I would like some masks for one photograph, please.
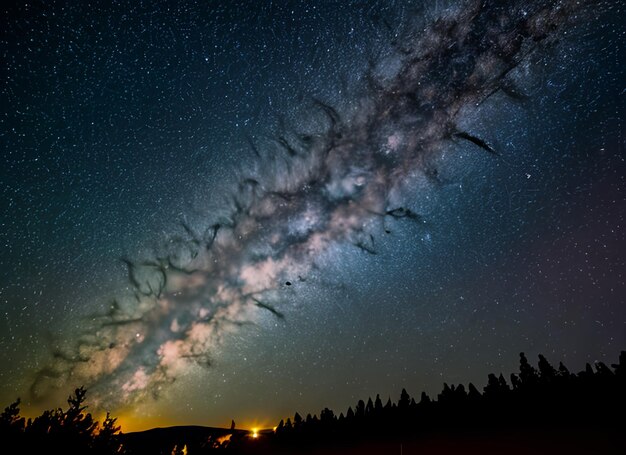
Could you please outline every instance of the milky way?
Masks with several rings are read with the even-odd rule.
[[[451,143],[468,143],[475,151],[499,159],[500,152],[488,138],[459,127],[459,119],[498,92],[514,102],[528,96],[520,87],[531,68],[529,56],[555,45],[556,39],[586,14],[575,1],[527,3],[495,6],[472,0],[450,8],[429,25],[414,17],[393,45],[393,55],[371,63],[363,78],[365,90],[350,114],[341,113],[326,100],[309,99],[310,127],[306,133],[286,126],[267,137],[250,137],[250,162],[241,167],[239,183],[215,198],[221,200],[215,213],[199,222],[180,221],[180,229],[149,257],[125,258],[133,297],[114,300],[108,312],[87,320],[79,339],[54,351],[52,363],[40,371],[30,390],[34,398],[46,396],[52,388],[67,384],[68,378],[85,384],[111,407],[158,395],[192,365],[211,366],[214,352],[227,334],[267,316],[282,320],[290,299],[285,297],[290,289],[307,285],[308,276],[320,265],[320,258],[332,255],[334,245],[352,244],[366,254],[377,255],[379,238],[393,234],[396,223],[414,223],[417,227],[428,226],[429,218],[409,207],[405,190],[418,180],[436,188],[446,185],[438,168],[437,155]]]

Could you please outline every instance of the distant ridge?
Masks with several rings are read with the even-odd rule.
[[[172,447],[182,450],[186,445],[190,452],[209,449],[222,442],[223,437],[234,442],[252,434],[249,430],[199,426],[195,425],[185,426],[160,427],[142,431],[126,433],[119,436],[125,448],[134,453],[167,453],[168,455],[172,453]],[[164,451],[164,447],[169,449]]]

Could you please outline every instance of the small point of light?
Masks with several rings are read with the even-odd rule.
[[[258,438],[259,434],[258,436],[258,429],[254,428],[252,430],[252,438]]]

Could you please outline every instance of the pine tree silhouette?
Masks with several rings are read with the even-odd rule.
[[[445,382],[435,401],[422,391],[418,404],[403,388],[397,403],[393,403],[389,397],[384,407],[378,394],[375,400],[358,400],[355,409],[348,407],[345,417],[341,412],[338,419],[332,410],[325,408],[320,412],[321,420],[307,418],[297,439],[277,439],[294,444],[334,444],[344,440],[360,440],[371,441],[377,438],[414,437],[431,433],[487,429],[498,431],[507,429],[524,428],[584,427],[601,431],[617,431],[617,420],[611,420],[611,409],[620,409],[626,405],[626,354],[621,352],[618,364],[613,364],[614,371],[602,362],[596,362],[595,372],[588,363],[585,370],[573,376],[561,362],[556,370],[543,355],[539,355],[538,369],[532,366],[524,354],[520,354],[519,374],[511,374],[511,387],[503,375],[490,373],[482,394],[474,384],[449,385]],[[282,432],[277,430],[277,436],[289,432],[287,424]]]
[[[89,413],[85,412],[87,408],[85,403],[87,391],[84,387],[76,388],[73,395],[68,396],[68,408],[65,412],[60,408],[53,410],[46,410],[39,416],[27,421],[19,415],[19,399],[4,410],[0,417],[0,438],[5,444],[9,443],[13,446],[19,447],[26,453],[39,453],[48,452],[53,453],[76,454],[90,453],[99,454],[126,453],[119,438],[120,427],[116,425],[116,419],[107,414],[101,426],[97,423]]]

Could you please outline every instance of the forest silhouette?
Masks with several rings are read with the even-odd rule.
[[[470,382],[467,386],[444,384],[440,393],[431,399],[424,391],[417,401],[403,389],[397,403],[388,398],[384,404],[380,396],[363,400],[338,415],[327,407],[317,415],[302,417],[299,413],[278,423],[275,429],[252,433],[246,430],[193,427],[175,427],[124,434],[109,413],[100,424],[87,412],[85,387],[77,388],[69,398],[67,410],[48,410],[33,419],[20,416],[20,399],[6,407],[0,416],[0,437],[4,449],[13,448],[12,453],[176,454],[181,453],[195,454],[216,451],[247,454],[330,453],[424,453],[626,453],[625,421],[626,399],[626,351],[622,351],[617,364],[594,363],[574,375],[562,363],[556,368],[541,354],[536,368],[531,365],[525,355],[521,352],[519,372],[511,374],[508,381],[503,374],[489,374],[482,392]]]

